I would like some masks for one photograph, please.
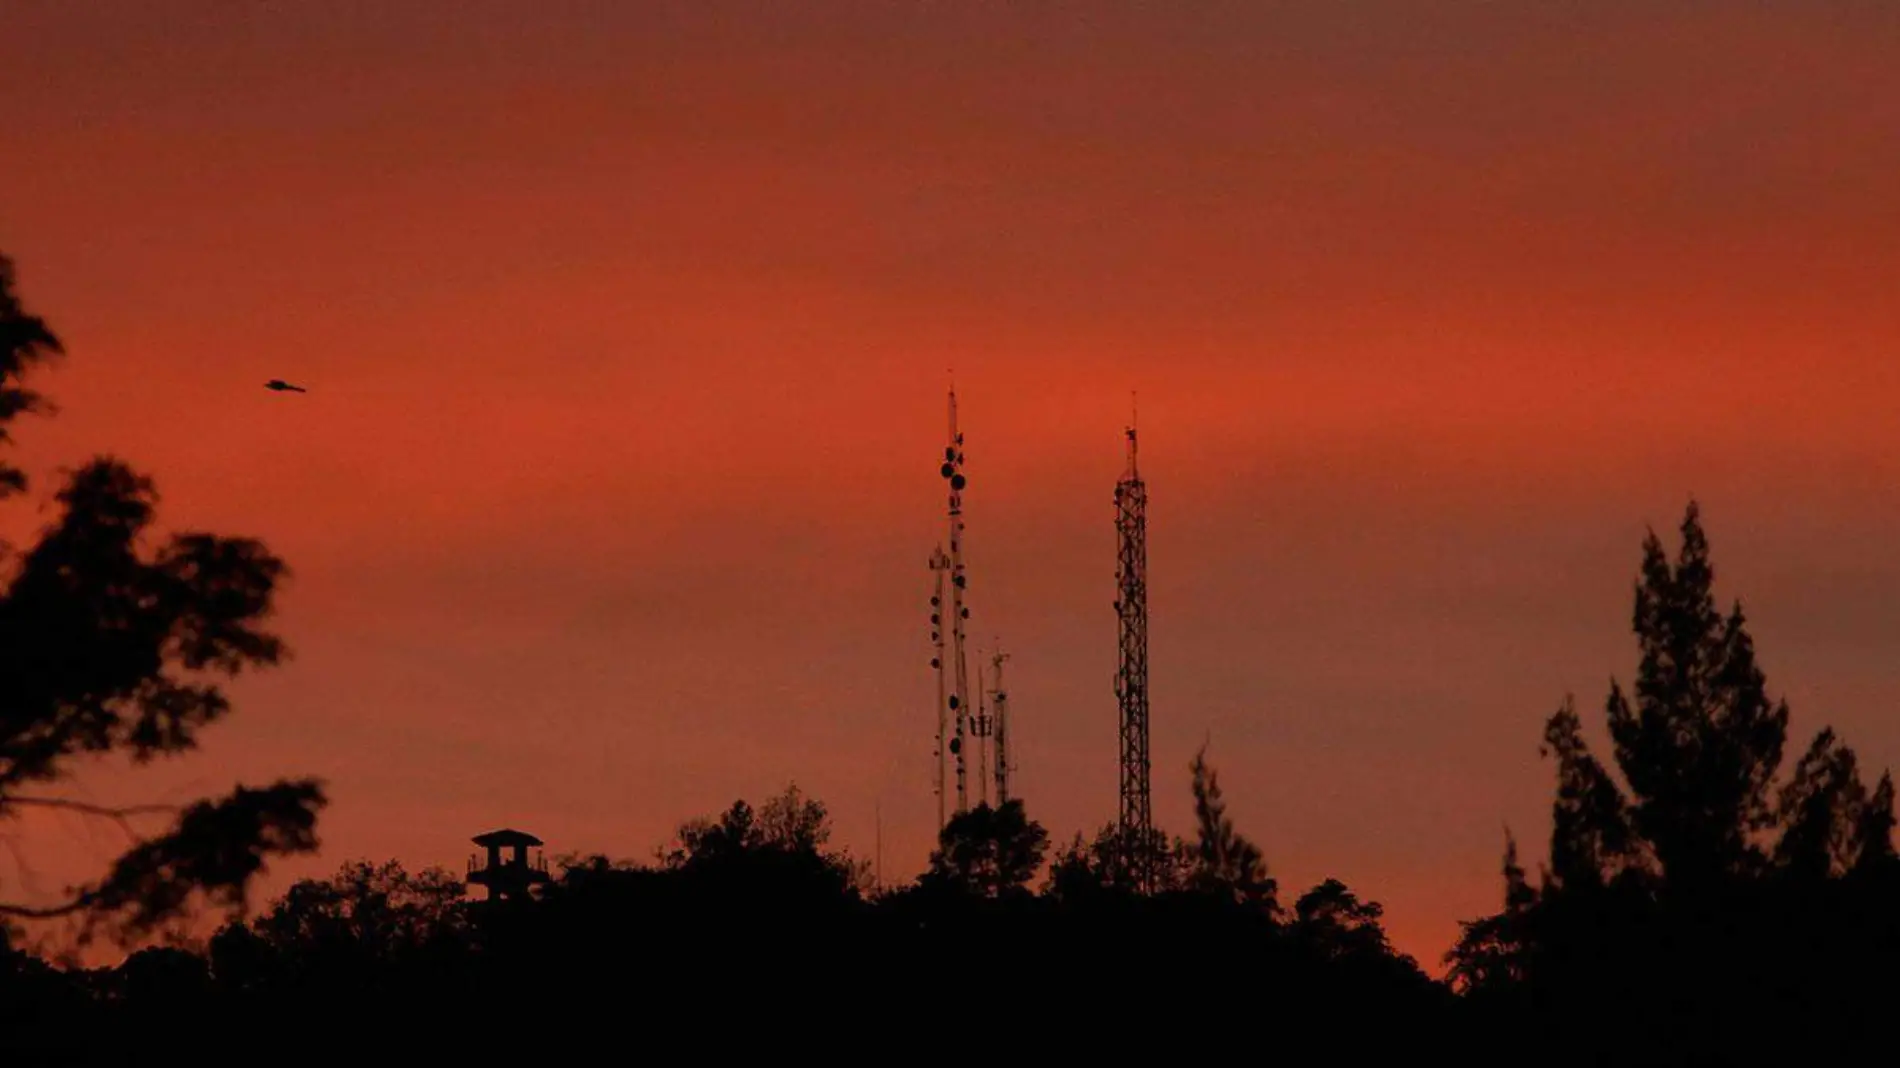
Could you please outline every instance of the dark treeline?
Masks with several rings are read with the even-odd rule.
[[[100,877],[51,902],[0,901],[0,1064],[96,1064],[150,1057],[196,1064],[392,1059],[419,1051],[489,1064],[514,1047],[574,1060],[773,1053],[856,1059],[1284,1058],[1296,1063],[1405,1061],[1537,1066],[1824,1064],[1884,1048],[1886,1011],[1900,993],[1900,877],[1890,776],[1868,783],[1851,748],[1827,728],[1791,753],[1789,707],[1770,696],[1741,608],[1718,609],[1707,541],[1692,503],[1673,560],[1653,534],[1644,547],[1632,613],[1640,660],[1631,686],[1613,682],[1603,710],[1610,760],[1593,754],[1574,703],[1566,699],[1543,731],[1557,779],[1547,849],[1533,876],[1506,835],[1499,911],[1468,923],[1439,983],[1388,944],[1378,904],[1336,881],[1282,892],[1260,848],[1234,827],[1204,753],[1186,770],[1197,822],[1189,835],[1121,842],[1111,828],[1055,844],[1019,802],[972,810],[946,827],[926,871],[900,887],[871,887],[863,861],[833,847],[824,806],[796,790],[688,823],[651,862],[569,856],[529,898],[476,902],[451,874],[360,862],[294,886],[255,916],[241,910],[268,860],[315,851],[323,785],[292,779],[177,808],[102,808],[51,792],[87,757],[175,757],[231,710],[217,679],[281,660],[282,644],[264,628],[284,566],[257,541],[186,532],[146,551],[157,500],[149,479],[105,456],[68,474],[51,524],[24,550],[0,545],[0,822],[44,808],[125,826],[156,813],[172,823],[135,840]],[[0,450],[15,418],[44,407],[23,378],[62,351],[57,336],[14,293],[12,265],[0,256]],[[102,970],[50,963],[25,937],[47,921],[130,946],[173,939]],[[225,910],[225,926],[198,942],[177,936],[208,908]],[[28,489],[27,476],[0,458],[0,502]]]
[[[1270,1017],[1341,1052],[1411,1054],[1444,1040],[1453,996],[1388,944],[1377,906],[1331,880],[1283,904],[1258,850],[1227,822],[1214,773],[1197,760],[1193,779],[1201,825],[1192,840],[1152,843],[1159,885],[1151,895],[1131,891],[1112,830],[1055,852],[1020,802],[978,807],[951,822],[926,872],[903,888],[873,888],[863,862],[830,847],[827,811],[793,787],[755,808],[742,800],[717,817],[685,824],[672,847],[650,863],[568,856],[534,897],[516,901],[467,900],[462,881],[436,869],[411,874],[399,864],[348,863],[331,879],[298,882],[258,917],[229,924],[198,947],[143,949],[110,970],[55,970],[16,953],[7,983],[15,1026],[26,1012],[52,1053],[92,1059],[170,1048],[199,1057],[243,1057],[260,1034],[299,1035],[298,1048],[398,1037],[478,1049],[491,1021],[515,1020],[603,1037],[684,1031],[737,1052],[840,1047],[895,1052],[989,1032],[1006,1053],[1046,1040],[1070,1052],[1169,1052],[1184,1028],[1216,1026],[1249,1045]]]

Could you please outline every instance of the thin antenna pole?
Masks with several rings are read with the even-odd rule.
[[[963,436],[958,429],[956,396],[953,387],[948,398],[948,440],[942,472],[949,482],[948,514],[950,545],[950,618],[952,686],[948,702],[954,721],[954,736],[949,747],[955,761],[956,787],[956,814],[961,815],[968,807],[965,741],[970,715],[968,704],[969,688],[965,642],[965,630],[969,611],[962,601],[967,584],[963,560],[964,525],[962,515],[962,492],[965,487]]]
[[[949,754],[946,746],[948,729],[947,712],[947,692],[948,686],[942,616],[945,611],[946,574],[952,562],[940,544],[931,558],[930,566],[935,575],[935,591],[930,600],[931,639],[933,644],[932,666],[936,675],[937,687],[935,748],[933,754],[933,791],[937,800],[939,829],[946,824],[946,762]]]
[[[984,682],[981,654],[979,649],[977,669],[977,689],[978,703],[973,732],[977,739],[977,781],[979,804],[987,804],[989,799],[988,780],[988,741],[992,727]]]
[[[990,713],[994,735],[994,773],[998,808],[1009,802],[1009,776],[1012,769],[1009,758],[1008,737],[1008,715],[1007,692],[1003,682],[1003,665],[1010,657],[1000,650],[1000,641],[992,661]]]

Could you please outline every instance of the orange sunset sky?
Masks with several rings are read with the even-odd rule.
[[[1874,768],[1900,764],[1900,197],[1900,7],[1889,3],[626,3],[8,3],[0,19],[0,250],[16,258],[22,296],[63,335],[70,357],[35,380],[63,410],[14,428],[37,491],[0,514],[16,543],[41,523],[59,468],[110,450],[157,477],[165,523],[263,537],[294,569],[276,620],[296,658],[234,687],[238,710],[192,758],[143,770],[89,766],[71,792],[94,800],[184,799],[282,775],[321,775],[332,793],[321,857],[275,867],[264,893],[358,857],[461,867],[472,833],[513,824],[567,850],[646,858],[680,820],[796,782],[831,806],[840,841],[869,858],[881,809],[884,878],[918,872],[934,833],[928,555],[943,531],[944,392],[953,366],[967,435],[972,637],[1009,647],[1019,793],[1058,840],[1114,819],[1116,751],[1113,492],[1131,391],[1138,391],[1150,517],[1155,820],[1191,831],[1187,762],[1206,738],[1235,815],[1292,896],[1328,875],[1385,904],[1394,940],[1434,970],[1459,921],[1496,908],[1504,825],[1541,857],[1553,779],[1537,752],[1542,719],[1574,691],[1595,736],[1610,675],[1632,675],[1631,592],[1646,523],[1672,534],[1691,495],[1703,502],[1722,596],[1745,599],[1772,687],[1793,703],[1792,750],[1831,722]],[[48,892],[117,849],[111,833],[52,818],[8,829]],[[21,894],[17,860],[0,850],[0,883]],[[273,376],[309,386],[305,396],[264,392]]]

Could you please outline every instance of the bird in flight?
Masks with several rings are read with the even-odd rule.
[[[274,379],[266,383],[266,388],[277,392],[292,391],[301,393],[308,392],[304,388],[288,383],[280,379]]]

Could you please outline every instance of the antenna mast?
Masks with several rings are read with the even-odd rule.
[[[945,650],[942,622],[948,570],[952,563],[940,543],[930,559],[930,567],[935,575],[935,591],[930,600],[931,612],[930,617],[933,654],[930,664],[936,675],[937,687],[935,747],[933,751],[933,792],[936,797],[940,829],[946,824],[945,763],[948,755],[947,734],[949,727],[947,709],[948,681],[946,677]]]
[[[1119,544],[1117,613],[1119,622],[1119,667],[1116,684],[1120,718],[1120,798],[1118,827],[1126,867],[1138,891],[1152,891],[1149,724],[1147,644],[1146,488],[1138,473],[1136,429],[1131,414],[1131,423],[1127,430],[1127,469],[1115,487],[1116,523]]]
[[[954,814],[961,815],[968,807],[965,738],[972,717],[967,702],[969,691],[964,635],[969,611],[962,601],[967,584],[962,555],[963,541],[962,492],[968,482],[963,472],[963,437],[957,428],[956,397],[953,386],[948,397],[948,439],[939,473],[949,483],[948,516],[949,553],[945,554],[940,544],[930,566],[937,574],[937,593],[932,599],[932,639],[937,653],[931,665],[937,670],[939,689],[938,724],[938,762],[935,782],[939,805],[940,829],[945,823],[945,749],[955,765],[956,800]],[[947,658],[944,639],[947,629],[949,641]],[[945,733],[951,733],[946,746]]]
[[[1007,693],[1003,683],[1003,665],[1010,657],[999,650],[993,655],[989,712],[994,738],[994,771],[997,805],[1001,807],[1009,802],[1009,774],[1012,769],[1009,762],[1007,742],[1008,737]]]
[[[977,670],[977,686],[978,706],[971,722],[971,733],[977,740],[977,760],[976,775],[979,804],[987,805],[989,801],[989,740],[992,734],[993,722],[987,700],[987,692],[984,686],[980,649]]]

